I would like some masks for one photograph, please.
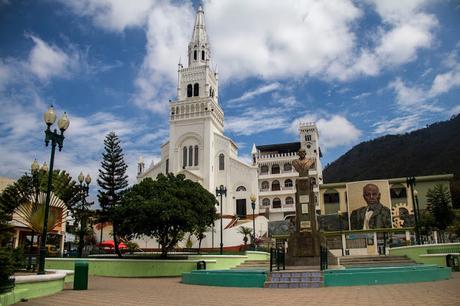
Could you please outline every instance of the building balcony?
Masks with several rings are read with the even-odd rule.
[[[271,212],[269,213],[284,212],[295,212],[295,205],[293,204],[290,204],[286,205],[282,205],[281,207],[277,208],[270,207],[269,211]]]
[[[281,190],[271,190],[267,189],[261,190],[259,191],[259,195],[260,197],[265,196],[287,195],[292,195],[296,192],[295,188],[291,187],[281,187]]]
[[[269,172],[259,174],[259,179],[264,179],[288,178],[293,178],[298,177],[298,172],[294,171],[282,171],[279,173],[274,174]]]

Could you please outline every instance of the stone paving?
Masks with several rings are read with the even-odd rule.
[[[313,305],[317,306],[322,305],[336,306],[349,305],[389,305],[393,306],[416,305],[460,305],[460,273],[454,273],[452,279],[444,281],[395,285],[362,286],[346,287],[331,287],[315,289],[274,289],[252,288],[230,288],[201,286],[181,284],[179,278],[124,278],[90,277],[89,290],[85,291],[76,291],[68,289],[56,295],[31,300],[16,304],[21,306],[42,305],[153,305],[246,305]]]

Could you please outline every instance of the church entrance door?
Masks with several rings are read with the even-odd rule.
[[[246,199],[237,199],[236,202],[236,212],[238,217],[242,218],[246,218]]]

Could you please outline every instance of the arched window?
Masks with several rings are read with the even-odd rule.
[[[276,180],[272,182],[272,189],[270,190],[275,191],[279,191],[280,189],[280,185],[279,181]]]
[[[263,174],[267,174],[269,170],[268,166],[266,165],[262,165],[260,169],[262,175]]]
[[[192,86],[193,85],[189,84],[187,86],[187,97],[192,97],[193,89],[192,90]]]
[[[194,50],[194,60],[197,60],[197,50]]]
[[[274,164],[273,166],[272,164],[272,168],[271,173],[274,174],[279,174],[280,172],[280,168],[278,164]]]
[[[200,84],[196,83],[194,85],[194,91],[193,95],[195,96],[199,96],[199,85]]]
[[[272,205],[274,205],[271,207],[276,208],[281,208],[281,200],[278,198],[274,198],[273,201]]]
[[[262,205],[265,206],[269,206],[270,204],[270,200],[268,198],[264,198],[262,201]]]
[[[269,188],[269,182],[267,181],[263,181],[261,184],[261,189],[264,190],[268,190]]]
[[[237,192],[240,192],[247,191],[245,187],[243,186],[238,186],[236,189]]]
[[[293,185],[293,183],[291,179],[287,179],[286,181],[285,179],[284,186],[287,187],[292,187]]]
[[[194,166],[198,166],[198,156],[199,158],[198,152],[199,148],[198,150],[198,145],[195,145],[194,150]]]
[[[183,148],[183,159],[182,168],[183,166],[184,170],[187,165],[187,148],[185,145]]]
[[[285,163],[283,166],[283,168],[285,172],[289,172],[292,171],[292,165],[289,163]]]
[[[224,168],[224,155],[222,152],[219,156],[219,170],[224,170],[225,166]]]
[[[205,59],[205,51],[202,51],[201,55],[203,62]]]
[[[189,160],[188,159],[188,164],[189,166],[193,166],[193,147],[191,146],[189,146],[188,158]]]
[[[294,204],[294,199],[291,197],[287,197],[285,200],[285,204],[288,205]]]

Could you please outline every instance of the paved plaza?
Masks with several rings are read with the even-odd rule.
[[[22,306],[41,305],[159,305],[255,305],[331,305],[386,305],[391,306],[418,305],[460,305],[460,273],[455,273],[451,280],[426,283],[391,285],[345,287],[334,287],[314,289],[277,289],[212,287],[180,284],[180,278],[125,278],[91,277],[88,291],[76,291],[67,289],[60,293],[49,297],[34,299],[17,304]]]

